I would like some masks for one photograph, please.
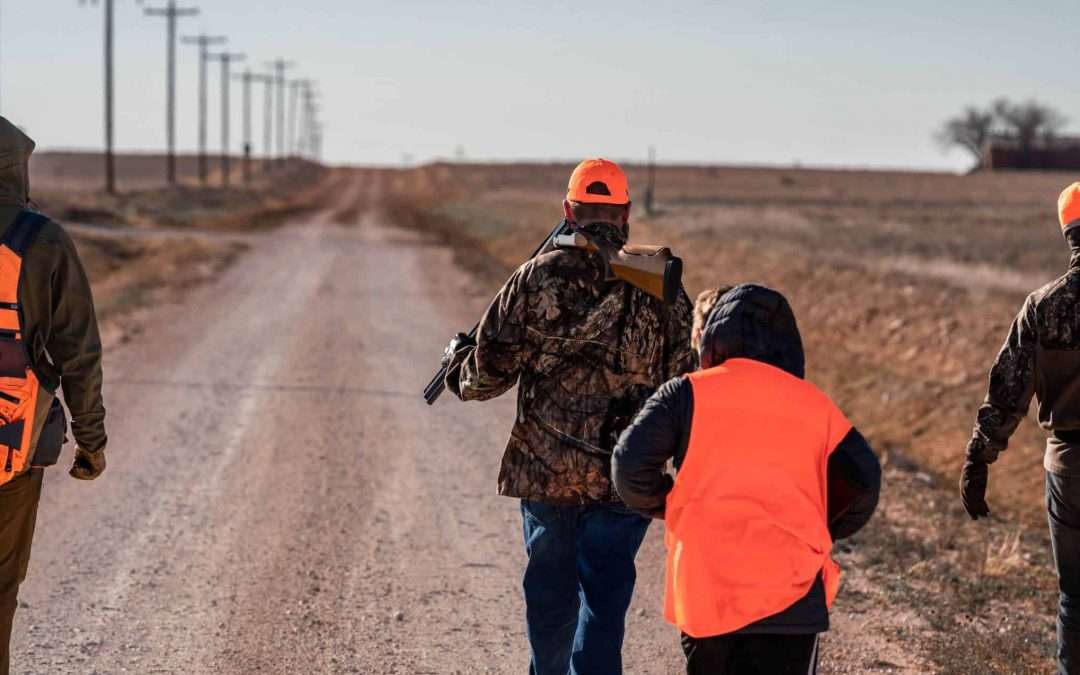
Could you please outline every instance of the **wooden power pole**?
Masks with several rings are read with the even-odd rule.
[[[104,138],[105,142],[104,157],[105,189],[108,194],[116,194],[114,146],[114,30],[114,0],[104,0],[103,6],[104,22]],[[84,0],[79,4],[86,4]]]
[[[221,102],[222,116],[222,152],[221,159],[222,181],[223,187],[229,187],[231,171],[230,162],[230,138],[229,134],[230,122],[231,63],[245,59],[243,54],[226,52],[211,55],[210,58],[220,61],[222,68],[221,76],[222,96]]]
[[[269,120],[270,102],[272,94],[271,87],[274,81],[273,77],[265,74],[251,72],[250,68],[236,77],[243,82],[243,121],[244,155],[243,175],[245,183],[250,183],[252,178],[253,133],[252,114],[252,82],[264,82],[267,86],[266,101],[266,115],[264,121],[264,136],[267,155],[269,155],[270,137]]]
[[[286,87],[285,70],[296,65],[283,59],[279,59],[269,63],[274,70],[277,87],[277,117],[276,121],[277,135],[277,156],[279,164],[283,162],[285,155],[286,132],[285,119],[285,91]]]
[[[147,15],[165,17],[167,24],[167,89],[166,112],[167,142],[167,179],[170,184],[176,184],[175,114],[176,110],[175,92],[176,70],[176,23],[178,18],[198,15],[199,10],[195,8],[179,8],[174,0],[169,0],[166,7],[162,9],[148,7],[145,11]]]
[[[192,44],[199,47],[200,68],[199,75],[199,119],[198,134],[199,150],[198,165],[200,181],[205,187],[208,180],[208,161],[207,157],[208,135],[208,75],[209,47],[225,43],[228,38],[221,36],[201,35],[183,38],[184,44]]]

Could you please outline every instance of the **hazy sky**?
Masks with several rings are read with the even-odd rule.
[[[620,158],[640,158],[653,143],[662,161],[958,168],[969,162],[960,152],[944,154],[930,136],[941,120],[971,102],[982,103],[1001,95],[1038,99],[1058,107],[1080,127],[1080,92],[1074,76],[1080,45],[1075,36],[1075,2],[1018,2],[953,0],[770,2],[554,1],[537,2],[445,0],[310,0],[298,2],[200,0],[201,16],[182,20],[181,34],[205,31],[230,35],[230,49],[245,52],[256,67],[279,55],[300,63],[298,73],[321,80],[325,110],[327,159],[335,162],[400,164],[407,154],[416,161],[452,156],[460,145],[469,159],[570,158],[599,154]],[[0,112],[30,131],[42,148],[97,148],[102,143],[102,8],[72,0],[0,0]],[[149,150],[164,147],[165,21],[142,16],[143,6],[162,6],[164,1],[117,0],[117,131],[119,148]],[[197,49],[184,46],[179,51],[179,143],[185,151],[196,147]],[[211,148],[219,147],[219,70],[211,70]],[[240,87],[234,87],[234,139],[239,149]],[[261,88],[254,132],[261,148]]]

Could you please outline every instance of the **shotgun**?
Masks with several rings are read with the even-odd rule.
[[[608,281],[622,281],[630,284],[661,300],[669,306],[675,303],[682,289],[682,260],[672,254],[670,248],[658,246],[627,245],[617,249],[597,244],[587,235],[573,229],[573,224],[568,219],[563,219],[532,254],[530,260],[554,250],[575,248],[601,255],[605,263]],[[424,398],[428,405],[432,405],[444,391],[447,368],[443,365],[424,389]],[[467,335],[475,341],[479,327],[478,322]]]

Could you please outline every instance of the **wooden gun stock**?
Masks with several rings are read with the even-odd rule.
[[[606,261],[612,277],[630,284],[638,288],[670,305],[676,302],[681,288],[683,267],[681,258],[675,257],[669,247],[644,245],[628,245],[616,250],[599,247],[588,238],[580,233],[572,233],[557,236],[554,241],[557,248],[577,248],[603,255]]]

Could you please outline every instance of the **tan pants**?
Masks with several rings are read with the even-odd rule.
[[[0,487],[0,675],[9,675],[10,663],[10,642],[14,617],[18,602],[18,589],[27,572],[44,470],[37,467]]]

